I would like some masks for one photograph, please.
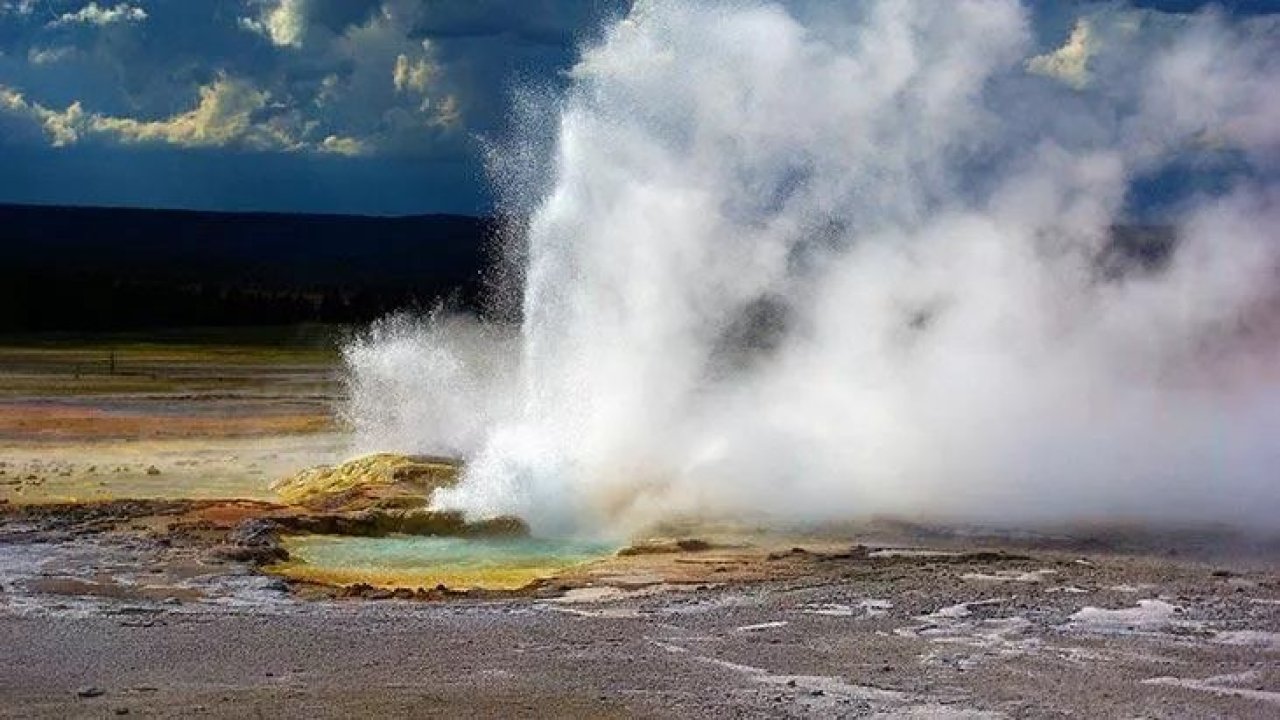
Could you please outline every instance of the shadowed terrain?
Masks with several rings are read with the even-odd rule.
[[[493,223],[483,218],[437,214],[397,218],[0,205],[0,333],[101,330],[209,325],[275,325],[305,322],[351,323],[369,321],[396,309],[427,307],[446,299],[474,307],[481,285]]]

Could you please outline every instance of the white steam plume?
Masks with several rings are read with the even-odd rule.
[[[1014,0],[882,1],[849,4],[644,1],[584,53],[558,106],[555,150],[542,170],[520,175],[552,179],[506,198],[515,207],[530,207],[520,357],[508,374],[439,362],[475,337],[441,328],[378,339],[352,350],[357,424],[406,450],[459,450],[470,461],[464,482],[437,500],[479,515],[518,513],[543,532],[624,530],[675,515],[814,521],[884,512],[1017,522],[1117,516],[1267,524],[1280,516],[1280,121],[1280,25],[1276,17],[1178,16],[1105,6],[1090,9],[1088,46],[1069,82],[1028,63],[1053,51],[1033,43],[1033,13]],[[1185,165],[1215,182],[1163,209],[1176,244],[1114,240],[1140,182]],[[510,350],[472,346],[473,361]]]
[[[355,431],[354,444],[360,451],[408,450],[456,457],[472,455],[481,448],[492,424],[512,416],[518,390],[514,382],[518,348],[513,333],[501,327],[483,325],[438,309],[424,320],[398,314],[380,321],[344,347],[347,404],[344,415]]]

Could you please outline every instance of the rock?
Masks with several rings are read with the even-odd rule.
[[[287,550],[278,545],[271,545],[253,546],[230,544],[215,545],[208,554],[215,559],[259,565],[267,565],[288,560],[290,556]]]
[[[153,465],[154,466],[149,466],[146,470],[146,474],[149,476],[157,476],[161,474],[161,472],[159,468]]]
[[[79,688],[76,692],[77,696],[84,698],[92,698],[101,696],[106,693],[103,689],[93,686]]]
[[[233,544],[248,546],[260,546],[271,545],[277,542],[280,528],[279,524],[269,519],[259,518],[251,518],[240,523],[228,534],[227,541]]]
[[[276,577],[272,577],[266,579],[261,587],[262,590],[267,591],[281,593],[286,593],[290,590],[290,586],[288,582],[282,578]]]
[[[363,597],[376,589],[373,586],[366,583],[356,583],[342,588],[338,597],[353,597],[351,598]]]
[[[518,518],[507,516],[472,522],[468,522],[462,513],[456,511],[368,509],[350,512],[306,513],[279,519],[285,529],[291,532],[368,537],[382,537],[394,534],[426,536],[430,535],[468,537],[523,537],[528,535],[528,526]]]
[[[279,538],[280,525],[270,519],[252,518],[242,522],[228,534],[224,542],[215,546],[209,551],[209,555],[215,559],[249,563],[256,565],[265,565],[289,560],[289,553],[280,545]]]
[[[620,550],[616,554],[621,557],[660,554],[667,554],[685,552],[701,552],[713,549],[713,545],[706,541],[694,538],[687,538],[675,540],[653,540],[641,541]]]
[[[526,537],[529,533],[528,525],[521,519],[513,516],[500,516],[498,517],[468,522],[463,527],[462,535],[466,537]]]
[[[451,486],[458,481],[460,462],[446,458],[410,456],[384,453],[361,457],[336,466],[321,466],[308,469],[272,484],[272,488],[286,502],[316,510],[349,511],[368,509],[406,509],[424,508],[430,504],[432,494],[437,488]]]

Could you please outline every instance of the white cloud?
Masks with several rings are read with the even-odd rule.
[[[369,154],[370,148],[366,142],[355,138],[330,135],[323,140],[317,148],[322,152],[350,156],[359,156]]]
[[[77,53],[76,48],[69,46],[59,46],[61,47],[41,48],[32,47],[28,51],[28,62],[33,65],[44,65],[55,64],[71,58]]]
[[[4,2],[0,2],[0,15],[11,14],[22,16],[28,16],[33,13],[35,6],[35,0],[7,0]]]
[[[308,101],[299,107],[314,108],[325,130],[318,137],[360,138],[360,153],[381,152],[398,153],[427,151],[462,122],[463,107],[444,67],[439,63],[434,43],[413,37],[422,9],[418,3],[385,2],[381,12],[371,14],[360,23],[349,25],[339,34],[316,32],[306,51],[312,59],[334,69],[311,88],[303,88]],[[350,144],[330,144],[329,150],[350,149]]]
[[[254,130],[253,114],[265,107],[268,96],[246,82],[223,78],[200,88],[200,101],[195,109],[162,120],[148,121],[94,115],[92,126],[98,132],[115,135],[123,142],[161,142],[184,146],[219,146],[241,141],[260,146],[275,144]]]
[[[442,127],[452,127],[461,122],[461,113],[456,96],[448,95],[434,102],[429,99],[425,100],[420,108],[422,112],[430,114],[430,124]]]
[[[138,23],[146,20],[148,15],[143,8],[125,3],[119,3],[113,7],[100,6],[95,1],[90,3],[74,13],[65,13],[49,23],[50,27],[74,24],[83,24],[101,26],[124,22]]]
[[[398,92],[415,91],[423,95],[437,72],[437,68],[424,57],[411,60],[408,55],[402,53],[397,56],[393,72],[393,84]]]
[[[199,3],[183,0],[172,8],[137,0],[31,2],[31,38],[16,46],[14,71],[0,76],[0,84],[25,93],[27,122],[10,126],[25,128],[24,143],[162,143],[178,146],[218,145],[359,155],[455,156],[470,136],[459,131],[464,125],[483,133],[502,108],[497,96],[499,61],[467,62],[446,47],[477,28],[490,33],[489,21],[476,17],[466,2],[434,4],[418,0],[226,0],[212,16]],[[72,42],[62,35],[71,30],[97,30],[100,23],[126,28],[144,12],[147,33],[122,46],[103,33]],[[271,97],[260,107],[246,105],[249,120],[226,114],[216,119],[213,111],[232,99],[231,90],[237,81]],[[209,98],[198,95],[193,82],[204,83],[218,71],[238,80],[206,88]],[[73,66],[78,74],[74,90],[45,86],[60,80]],[[4,12],[18,12],[18,0],[0,0]],[[184,41],[175,44],[175,23],[182,23]],[[43,29],[50,20],[61,25],[61,33]],[[68,114],[73,100],[79,100],[79,116]],[[505,48],[507,39],[482,39]],[[542,49],[528,51],[543,63]],[[206,33],[213,33],[209,47],[202,43]]]
[[[302,46],[307,28],[306,0],[272,0],[263,4],[262,12],[255,18],[243,17],[239,19],[240,26],[245,29],[262,35],[271,41],[276,46],[297,48]]]
[[[1092,27],[1088,20],[1082,18],[1077,21],[1069,38],[1063,46],[1052,52],[1031,58],[1027,64],[1027,71],[1056,79],[1078,90],[1087,86],[1089,81],[1089,62],[1096,50],[1097,46]]]
[[[79,103],[74,103],[64,111],[60,112],[51,110],[38,103],[28,101],[22,93],[4,86],[0,86],[0,113],[28,121],[40,128],[53,146],[58,147],[76,143],[79,137],[75,129],[83,117],[83,112]]]
[[[310,147],[299,136],[295,123],[287,116],[259,119],[258,115],[267,108],[269,96],[243,80],[221,78],[199,89],[199,100],[195,108],[163,119],[143,120],[85,112],[79,101],[60,111],[29,100],[15,90],[0,86],[0,113],[25,119],[39,126],[51,145],[58,147],[71,145],[93,138],[124,144],[164,144],[185,147],[212,147],[237,146],[259,150],[293,151]]]

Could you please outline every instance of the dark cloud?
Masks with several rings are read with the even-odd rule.
[[[561,88],[582,42],[590,42],[607,22],[626,13],[632,0],[110,0],[0,0],[0,161],[0,200],[41,199],[34,188],[61,202],[243,207],[245,203],[282,210],[333,204],[375,212],[445,208],[487,210],[490,200],[482,182],[481,140],[503,137],[513,93],[519,87]],[[1037,3],[1039,53],[1062,45],[1079,16],[1117,3]],[[221,180],[241,172],[274,180],[250,196]],[[1189,11],[1205,2],[1126,2],[1118,7]],[[1269,3],[1227,2],[1228,12],[1257,12]],[[810,2],[812,12],[822,12],[823,2]],[[379,167],[390,180],[378,183]]]
[[[257,210],[394,215],[439,212],[473,214],[484,211],[488,204],[484,183],[474,164],[462,159],[426,163],[410,158],[354,158],[159,148],[78,147],[56,150],[35,146],[4,149],[4,179],[0,184],[4,202],[166,207],[200,209]]]

